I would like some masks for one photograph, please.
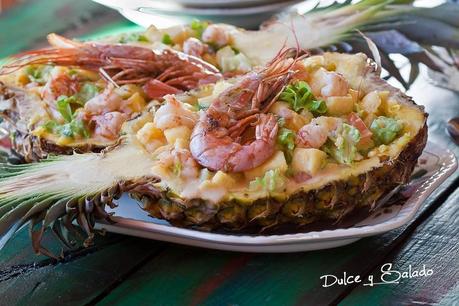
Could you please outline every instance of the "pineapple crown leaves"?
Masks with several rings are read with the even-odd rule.
[[[359,30],[372,40],[379,50],[381,57],[381,63],[384,69],[388,72],[390,77],[397,79],[407,90],[419,74],[419,65],[423,64],[436,71],[441,72],[442,65],[445,61],[431,46],[437,46],[445,48],[451,54],[450,49],[459,49],[459,5],[451,3],[445,3],[432,8],[418,7],[413,6],[413,1],[397,0],[392,1],[382,0],[364,0],[356,3],[349,1],[341,3],[336,2],[326,7],[316,6],[304,14],[304,18],[308,19],[326,34],[322,46],[316,46],[328,51],[349,52],[363,52],[370,56],[374,53],[365,41],[355,30]],[[412,67],[407,81],[401,75],[399,69],[391,58],[389,54],[400,54],[405,57]],[[449,65],[455,61],[446,60]]]
[[[54,156],[38,163],[14,165],[7,162],[5,156],[0,156],[0,250],[14,233],[29,221],[33,247],[35,252],[56,257],[40,244],[45,229],[51,228],[64,245],[68,247],[82,244],[86,246],[91,245],[94,237],[95,220],[105,220],[109,223],[111,215],[104,210],[106,206],[116,208],[114,200],[118,199],[123,192],[139,192],[154,197],[158,196],[152,184],[159,179],[150,175],[149,165],[151,161],[149,157],[139,153],[137,146],[124,144],[103,153],[91,153]],[[132,167],[118,167],[127,157],[131,160],[134,155],[137,159]],[[72,223],[77,223],[82,230],[83,234]],[[75,239],[82,243],[74,243]]]
[[[46,188],[59,182],[59,176],[51,176],[49,169],[55,167],[64,157],[51,157],[39,163],[14,165],[7,162],[6,156],[1,156],[0,163],[0,250],[18,229],[30,221],[30,232],[34,251],[51,257],[58,258],[40,244],[44,231],[50,227],[62,243],[69,248],[75,245],[74,238],[81,240],[83,245],[91,245],[94,235],[94,227],[95,219],[109,219],[110,215],[105,212],[105,205],[114,206],[112,200],[118,198],[121,194],[123,187],[121,183],[102,191],[95,192],[91,191],[83,195],[71,188],[59,190],[58,188]],[[86,234],[81,234],[72,223],[74,219]],[[48,178],[51,183],[47,182]]]

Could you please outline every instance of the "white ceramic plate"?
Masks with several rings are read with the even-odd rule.
[[[92,0],[101,4],[117,10],[128,19],[137,24],[146,27],[152,24],[160,28],[175,24],[188,23],[195,19],[203,20],[207,20],[218,23],[227,23],[246,28],[257,28],[260,24],[268,19],[272,16],[302,1],[300,0],[290,0],[275,2],[268,2],[261,5],[246,7],[233,7],[229,8],[215,7],[186,7],[173,2],[142,0],[120,0],[116,1],[108,0]],[[168,22],[167,19],[172,19],[173,22]]]
[[[174,2],[186,6],[191,7],[212,8],[219,7],[223,8],[244,7],[257,6],[264,5],[277,2],[284,2],[290,0],[173,0],[170,2]],[[162,0],[151,0],[149,1],[157,2]]]
[[[375,210],[373,214],[364,220],[349,228],[339,228],[331,230],[315,231],[295,234],[275,235],[259,235],[255,236],[243,235],[219,234],[174,227],[164,221],[149,217],[146,212],[142,210],[136,202],[126,197],[120,199],[120,205],[114,211],[116,224],[97,224],[97,228],[104,228],[109,231],[124,234],[146,238],[165,241],[199,247],[233,251],[256,252],[290,252],[305,251],[337,247],[351,243],[363,237],[379,234],[395,229],[407,223],[415,214],[426,198],[449,176],[457,169],[457,160],[452,152],[435,144],[429,142],[419,160],[413,176],[418,176],[403,188],[403,192],[412,194],[403,205],[397,204]]]

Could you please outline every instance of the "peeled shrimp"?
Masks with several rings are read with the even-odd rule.
[[[310,83],[312,91],[315,96],[319,96],[323,98],[334,96],[344,96],[348,94],[349,89],[349,85],[345,78],[340,74],[336,72],[328,71],[324,68],[320,68],[313,74]]]
[[[315,148],[317,149],[324,145],[332,131],[336,130],[342,120],[338,118],[330,117],[319,117],[314,119],[309,123],[305,125],[299,130],[297,134],[296,141],[297,146],[307,148]]]
[[[127,119],[127,117],[125,114],[118,112],[110,112],[102,115],[92,117],[91,122],[95,122],[95,134],[99,135],[108,139],[116,139],[118,136],[120,131],[123,124]]]
[[[173,95],[168,95],[164,97],[165,102],[156,112],[154,118],[154,122],[155,126],[163,130],[170,128],[181,126],[186,126],[190,128],[190,129],[194,127],[198,119],[198,115],[194,112],[185,108],[184,104],[179,101]]]

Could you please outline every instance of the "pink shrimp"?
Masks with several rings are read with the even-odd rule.
[[[118,136],[122,126],[125,121],[126,121],[127,117],[124,113],[116,112],[110,112],[100,115],[92,117],[91,122],[95,122],[95,133],[104,137],[108,139],[116,139]]]
[[[202,79],[207,80],[209,76],[215,79],[220,77],[218,69],[199,58],[169,49],[159,51],[137,46],[116,44],[101,44],[92,42],[84,43],[74,41],[51,33],[47,39],[53,47],[49,48],[26,52],[17,55],[14,61],[4,66],[0,71],[0,75],[10,73],[27,65],[38,64],[53,64],[63,66],[77,67],[100,72],[102,77],[118,85],[132,83],[144,83],[150,80],[154,79],[181,90],[187,90],[197,87]]]
[[[315,148],[317,149],[324,145],[328,138],[330,132],[335,130],[338,126],[341,121],[341,119],[333,117],[319,117],[314,119],[309,123],[305,125],[299,130],[297,134],[296,141],[297,146],[307,148]]]
[[[63,74],[59,74],[49,79],[43,89],[42,94],[43,99],[50,101],[55,101],[58,97],[63,96],[71,96],[79,91],[79,83],[77,79],[74,79],[67,75]]]
[[[276,100],[279,94],[292,77],[294,73],[293,68],[298,58],[288,58],[289,49],[280,53],[265,69],[246,74],[235,84],[220,94],[205,113],[201,113],[200,119],[194,128],[191,136],[190,149],[193,156],[199,164],[214,171],[219,170],[227,172],[240,172],[252,169],[262,164],[274,154],[278,126],[276,118],[271,114],[265,114],[270,107]],[[245,142],[241,143],[246,137],[245,132],[250,131],[246,128],[255,124],[255,135]]]

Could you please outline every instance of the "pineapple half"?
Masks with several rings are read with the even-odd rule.
[[[91,153],[55,156],[38,163],[19,165],[2,164],[0,176],[0,246],[7,242],[16,230],[30,220],[34,251],[47,253],[39,243],[44,230],[50,227],[68,244],[67,230],[73,230],[72,221],[76,221],[87,233],[86,245],[92,242],[95,219],[111,219],[104,206],[115,206],[114,201],[125,191],[141,203],[151,216],[167,220],[174,225],[198,229],[261,233],[267,231],[276,233],[284,226],[291,226],[297,231],[312,223],[334,223],[362,209],[368,213],[380,198],[399,185],[407,182],[426,143],[427,136],[426,113],[407,96],[381,79],[375,64],[362,54],[327,53],[302,60],[302,69],[295,80],[285,88],[269,111],[279,118],[278,142],[274,155],[259,167],[239,173],[214,172],[199,165],[189,153],[190,135],[199,112],[204,110],[224,89],[232,85],[231,80],[207,86],[198,92],[166,97],[167,103],[159,108],[144,112],[141,116],[124,124],[124,134],[118,143],[98,153]],[[300,145],[298,141],[292,141],[308,123],[326,121],[340,122],[340,134],[328,134],[326,142],[320,145]],[[346,92],[338,96],[322,97],[324,85],[320,76],[323,72],[338,75],[347,83]],[[300,108],[298,97],[314,98]],[[312,91],[301,95],[299,89]]]
[[[71,154],[75,151],[80,153],[89,152],[97,152],[117,142],[122,123],[139,115],[152,101],[147,96],[141,86],[133,84],[122,85],[117,88],[111,88],[97,73],[87,70],[59,66],[45,65],[29,65],[13,73],[0,76],[0,115],[3,119],[2,125],[10,134],[13,156],[19,157],[26,162],[31,162],[46,158],[50,154]]]

